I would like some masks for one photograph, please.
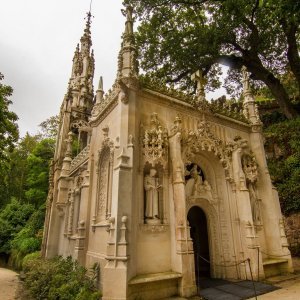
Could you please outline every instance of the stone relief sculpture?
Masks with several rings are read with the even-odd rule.
[[[203,178],[203,174],[201,168],[196,164],[192,164],[190,171],[186,170],[186,177],[190,177],[186,180],[186,196],[187,198],[192,197],[196,198],[199,197],[203,197],[209,199],[207,200],[211,200],[213,199],[211,186],[208,181]]]
[[[153,168],[151,168],[149,172],[149,174],[145,175],[144,181],[145,197],[145,222],[148,224],[156,224],[160,223],[159,208],[159,191],[162,187],[163,186],[159,184],[159,180],[156,176],[157,174],[157,170]]]
[[[258,175],[258,170],[256,161],[254,156],[250,154],[246,154],[242,156],[242,165],[243,171],[245,175],[246,181],[246,185],[249,191],[250,202],[251,206],[253,221],[255,225],[260,225],[261,223],[260,210],[260,200],[258,196],[257,186],[256,186]]]
[[[157,227],[166,223],[166,206],[165,201],[167,198],[167,189],[162,188],[166,182],[166,178],[168,175],[168,157],[169,145],[167,128],[163,127],[158,118],[158,114],[154,112],[150,115],[150,124],[145,126],[141,123],[141,133],[140,138],[141,154],[140,161],[141,163],[140,168],[143,177],[142,181],[143,185],[141,188],[141,194],[140,219],[143,224],[148,225],[152,225],[151,227]]]
[[[193,131],[189,131],[183,138],[182,144],[183,146],[183,161],[186,163],[191,163],[199,152],[204,151],[212,152],[220,161],[225,172],[226,179],[230,180],[232,179],[231,160],[231,152],[230,145],[227,145],[227,143],[219,138],[212,132],[210,124],[203,117],[203,121],[199,121],[197,125],[197,129]]]
[[[150,128],[146,128],[143,133],[142,129],[142,137],[141,137],[143,149],[144,161],[149,163],[153,165],[157,163],[161,163],[164,167],[166,165],[168,158],[168,140],[167,129],[163,128],[158,119],[157,113],[152,113],[150,117]]]

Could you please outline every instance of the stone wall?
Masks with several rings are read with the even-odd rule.
[[[289,244],[292,249],[290,250],[293,250],[293,248],[297,248],[300,249],[300,213],[296,213],[284,218],[285,219],[285,228],[288,241]]]

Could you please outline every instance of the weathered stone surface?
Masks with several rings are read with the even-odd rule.
[[[194,77],[198,84],[197,95],[190,104],[182,94],[143,86],[138,77],[136,49],[134,43],[132,10],[128,8],[126,14],[126,27],[119,56],[117,80],[105,96],[101,78],[94,103],[91,82],[93,71],[93,57],[90,51],[90,16],[82,41],[81,49],[75,49],[74,66],[68,92],[61,109],[61,122],[52,170],[47,207],[45,236],[43,242],[43,253],[47,258],[55,255],[72,256],[89,269],[96,262],[100,265],[99,287],[103,292],[103,300],[144,298],[152,300],[175,295],[190,297],[196,295],[198,282],[204,273],[214,278],[241,279],[250,278],[251,270],[254,278],[264,278],[267,274],[293,270],[277,193],[272,185],[266,164],[260,120],[250,91],[247,73],[244,69],[244,91],[243,114],[225,105],[221,110],[205,100],[204,81],[199,71]],[[188,215],[196,206],[201,213],[188,221]]]

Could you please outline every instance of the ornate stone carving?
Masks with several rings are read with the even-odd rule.
[[[245,175],[247,188],[248,188],[249,192],[250,201],[253,220],[253,221],[255,225],[261,225],[260,204],[261,201],[258,196],[257,186],[258,172],[258,168],[256,160],[253,154],[251,153],[247,153],[242,156],[242,165],[243,171]]]
[[[174,124],[172,126],[170,130],[170,137],[175,135],[177,133],[181,133],[182,129],[182,122],[180,117],[178,116],[177,115],[174,121]]]
[[[194,101],[192,102],[193,104],[198,110],[210,112],[210,106],[208,102],[205,97],[205,93],[204,89],[207,82],[207,80],[203,75],[202,71],[198,70],[198,71],[193,74],[192,73],[191,80],[197,83],[196,96]]]
[[[198,122],[197,130],[188,132],[184,137],[182,142],[183,146],[183,159],[186,164],[190,164],[194,159],[197,154],[202,151],[207,151],[211,152],[218,158],[224,169],[225,173],[226,179],[232,180],[231,157],[231,144],[225,142],[221,140],[217,137],[211,132],[210,124],[204,120]]]
[[[109,160],[110,154],[108,149],[104,149],[106,150],[102,151],[99,160],[99,180],[98,201],[98,215],[103,215],[105,212],[105,208],[107,200],[108,194],[108,185],[109,165]]]
[[[74,190],[69,190],[68,199],[69,197],[69,205],[68,222],[68,234],[69,236],[73,234],[73,229],[74,211],[74,197],[75,193]]]
[[[164,224],[155,224],[151,225],[145,224],[143,224],[139,226],[143,232],[150,233],[157,233],[166,232],[168,230],[169,226]]]
[[[218,202],[214,199],[217,198],[213,194],[212,188],[208,181],[204,179],[203,174],[201,169],[198,165],[194,163],[188,166],[187,166],[185,175],[186,181],[185,190],[186,200],[188,204],[196,204],[199,198],[205,199],[208,200],[211,204],[215,204]]]
[[[82,186],[83,181],[83,177],[81,176],[77,176],[75,179],[75,183],[76,189],[80,189]]]
[[[87,161],[89,157],[90,149],[90,145],[88,145],[72,160],[71,165],[70,172],[72,172],[77,168],[82,165],[83,165],[83,163]]]
[[[72,122],[71,127],[72,128],[81,129],[79,128],[85,127],[89,127],[88,122],[85,121],[81,119],[80,120],[76,120]]]
[[[97,202],[95,214],[95,219],[99,221],[104,220],[110,217],[111,190],[112,180],[112,174],[114,151],[114,144],[112,140],[108,136],[109,129],[107,125],[103,129],[103,141],[100,149],[98,153],[98,158],[96,172],[98,174],[97,189]]]
[[[157,224],[161,223],[159,209],[159,189],[162,188],[161,183],[160,185],[159,180],[156,176],[157,172],[155,168],[151,168],[149,172],[149,174],[145,175],[144,181],[145,197],[145,205],[146,203],[145,212],[145,222],[148,224]]]
[[[150,163],[153,167],[160,162],[165,168],[168,160],[168,140],[167,129],[163,128],[158,119],[157,113],[152,113],[150,119],[150,125],[149,127],[141,130],[142,134],[141,139],[143,159],[144,163],[146,162]]]

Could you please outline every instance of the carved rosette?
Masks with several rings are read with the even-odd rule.
[[[145,127],[141,126],[141,132],[142,158],[143,164],[148,163],[152,165],[153,167],[157,164],[161,164],[165,170],[168,160],[168,136],[167,129],[162,126],[158,119],[157,113],[152,113],[150,119],[150,126]]]

